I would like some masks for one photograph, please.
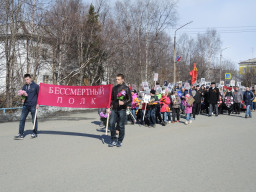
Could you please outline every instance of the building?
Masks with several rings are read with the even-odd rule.
[[[248,73],[254,73],[256,76],[256,58],[252,58],[254,59],[248,59],[250,60],[243,61],[239,63],[239,71],[241,75],[244,75]]]
[[[23,75],[28,72],[33,76],[34,73],[36,76],[35,80],[38,84],[41,83],[52,83],[52,61],[51,57],[52,53],[52,43],[51,39],[45,36],[41,37],[41,34],[45,33],[40,26],[35,26],[36,32],[32,33],[31,25],[30,23],[18,22],[16,27],[17,29],[15,35],[15,43],[12,49],[14,52],[14,60],[12,70],[11,90],[20,88],[23,83]],[[8,39],[12,38],[11,30],[5,25],[0,25],[0,94],[6,91],[6,62],[5,47],[5,43]],[[8,31],[6,34],[6,27]]]

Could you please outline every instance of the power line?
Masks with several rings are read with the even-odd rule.
[[[197,27],[195,28],[187,27],[183,29],[202,29],[217,28],[256,28],[256,26],[225,26],[221,27]]]
[[[181,30],[181,31],[186,33],[191,34],[205,33],[207,31],[212,29],[212,30],[216,29],[217,33],[247,33],[256,32],[256,26],[225,26],[223,27],[201,27],[193,28],[187,27]],[[174,30],[173,27],[172,30]]]

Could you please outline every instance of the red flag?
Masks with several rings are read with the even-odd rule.
[[[89,86],[67,86],[59,85],[45,84],[41,83],[40,85],[38,99],[37,104],[43,105],[63,107],[78,108],[110,108],[112,91],[112,85]]]
[[[197,78],[197,72],[196,63],[194,63],[194,67],[192,71],[190,71],[190,76],[192,76],[191,79],[191,85],[192,85],[196,82]]]

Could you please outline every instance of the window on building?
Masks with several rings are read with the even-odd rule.
[[[43,83],[44,83],[48,84],[49,82],[49,75],[44,75],[43,78]]]
[[[243,70],[243,74],[247,73],[246,72],[246,68],[244,66]]]

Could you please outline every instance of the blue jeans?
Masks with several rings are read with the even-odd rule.
[[[191,119],[191,115],[192,114],[188,113],[186,115],[186,121],[189,121]]]
[[[256,110],[256,102],[253,102],[252,109],[255,110]]]
[[[36,110],[36,106],[23,106],[22,113],[20,119],[19,130],[19,134],[24,134],[24,129],[27,116],[29,113],[30,112],[31,112],[32,118],[32,123],[34,123],[35,112]],[[36,118],[35,130],[34,128],[33,133],[37,134],[38,124],[37,120]]]
[[[156,109],[150,109],[147,113],[147,117],[149,125],[155,125],[156,123]]]
[[[209,104],[209,116],[211,116],[213,111],[213,107],[214,107],[215,113],[215,115],[218,115],[218,105],[216,104]]]
[[[132,119],[133,123],[135,118],[136,120],[136,107],[135,109],[131,109],[131,112],[133,116]],[[133,117],[134,117],[134,118],[133,119]]]
[[[171,112],[167,112],[168,121],[171,121]]]
[[[125,134],[125,128],[126,114],[126,110],[111,110],[111,113],[109,125],[111,133],[111,137],[112,141],[116,139],[116,132],[117,128],[116,124],[117,122],[119,132],[119,136],[118,141],[122,142],[124,138]]]
[[[246,112],[245,116],[248,117],[248,116],[252,117],[250,106],[251,105],[247,105],[246,108]]]
[[[167,112],[162,112],[163,118],[163,122],[167,122]]]

